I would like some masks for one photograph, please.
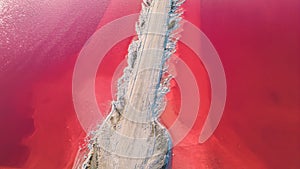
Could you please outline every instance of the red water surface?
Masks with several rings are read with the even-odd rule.
[[[210,39],[220,55],[225,70],[228,86],[227,102],[222,120],[214,135],[204,144],[197,143],[199,134],[209,106],[210,98],[210,88],[205,68],[190,49],[179,42],[177,57],[181,57],[189,66],[197,78],[201,97],[201,105],[196,124],[185,140],[174,148],[173,169],[233,169],[237,168],[252,169],[293,169],[300,168],[300,88],[300,56],[300,3],[296,0],[277,1],[271,0],[254,0],[249,2],[236,0],[221,1],[223,0],[207,1],[187,0],[183,6],[185,10],[184,18],[198,26]],[[0,56],[0,169],[21,168],[38,169],[71,168],[79,145],[82,144],[85,134],[77,120],[72,101],[72,73],[77,56],[83,45],[96,29],[117,18],[133,13],[139,12],[141,1],[123,1],[119,0],[103,1],[90,0],[58,1],[25,1],[9,0],[0,7],[0,31]],[[110,83],[114,69],[124,58],[131,39],[128,38],[116,45],[106,56],[99,68],[96,83],[96,89],[99,106],[103,113],[107,113],[111,99],[110,92]],[[173,79],[171,92],[167,95],[169,101],[166,111],[160,118],[167,127],[174,121],[179,110],[180,90]]]

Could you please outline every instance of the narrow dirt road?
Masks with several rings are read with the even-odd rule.
[[[164,102],[163,98],[168,89],[167,85],[168,81],[162,77],[165,70],[165,63],[168,57],[173,53],[177,39],[173,40],[171,36],[173,31],[178,24],[179,15],[176,10],[181,2],[170,0],[154,0],[143,2],[140,17],[137,23],[136,29],[138,36],[138,40],[133,41],[130,46],[128,52],[128,66],[124,71],[124,75],[119,79],[118,97],[117,101],[113,102],[111,112],[99,129],[95,131],[92,144],[90,146],[90,151],[81,168],[106,169],[155,169],[168,168],[171,157],[171,140],[166,128],[165,128],[157,121],[158,115],[163,108]]]

